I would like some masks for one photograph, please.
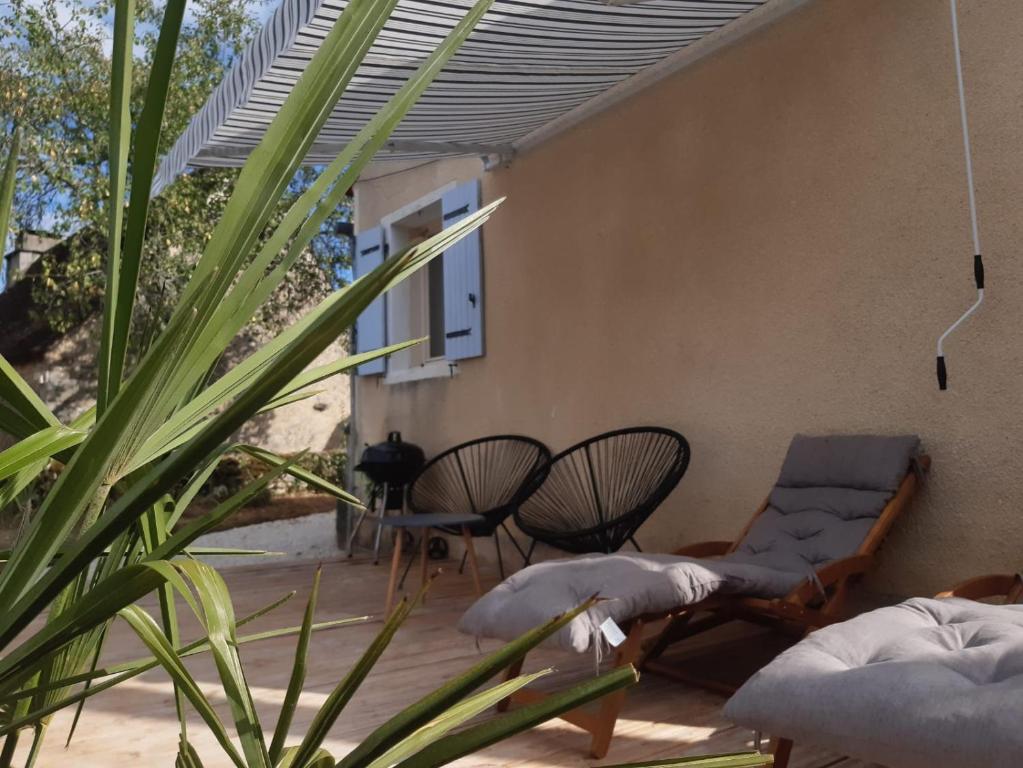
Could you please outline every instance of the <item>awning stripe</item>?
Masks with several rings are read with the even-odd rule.
[[[752,11],[771,0],[655,0],[629,5],[608,5],[597,0],[497,0],[485,18],[393,134],[395,145],[386,157],[407,160],[453,153],[452,146],[475,145],[511,146],[534,131]],[[216,167],[239,164],[256,144],[344,8],[339,0],[284,0],[163,161],[154,185],[159,190],[190,165]],[[401,0],[306,158],[309,163],[330,162],[338,146],[349,139],[380,108],[471,7],[472,0]]]

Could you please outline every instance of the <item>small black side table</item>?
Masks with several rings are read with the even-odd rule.
[[[398,529],[393,552],[384,613],[389,615],[393,606],[402,556],[403,532],[409,529],[418,529],[422,530],[420,546],[421,568],[421,580],[424,585],[428,578],[428,545],[431,529],[451,526],[460,528],[468,557],[476,595],[482,597],[483,591],[476,555],[468,526],[483,520],[481,516],[470,513],[430,513],[380,517],[378,522],[381,527],[388,526]]]

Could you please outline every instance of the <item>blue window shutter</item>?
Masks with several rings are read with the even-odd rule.
[[[357,319],[355,329],[355,352],[360,353],[372,351],[386,345],[386,295],[381,295],[371,302]],[[385,257],[385,246],[382,227],[376,227],[357,234],[355,238],[355,250],[353,260],[353,275],[356,279],[368,273],[381,264]],[[386,369],[386,358],[379,358],[357,367],[357,375],[383,374]]]
[[[484,355],[482,247],[481,231],[477,229],[450,248],[443,254],[445,338],[445,356],[452,361]],[[446,228],[479,209],[480,195],[480,181],[475,179],[444,194],[442,202],[443,224]]]

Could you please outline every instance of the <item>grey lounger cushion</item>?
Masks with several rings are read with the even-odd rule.
[[[731,564],[715,560],[698,560],[668,555],[618,553],[610,555],[588,555],[536,564],[514,574],[474,603],[460,619],[459,630],[467,634],[510,640],[558,615],[576,607],[594,594],[605,598],[589,611],[573,619],[555,638],[556,643],[567,650],[583,652],[590,648],[600,624],[609,617],[622,622],[645,613],[662,612],[697,602],[718,592],[782,596],[802,581],[805,576],[743,563]]]
[[[752,677],[726,705],[725,716],[738,724],[774,735],[805,742],[863,760],[897,768],[1002,768],[1023,765],[1023,605],[997,606],[959,599],[919,599],[878,610],[815,632]]]
[[[601,622],[609,616],[620,622],[645,613],[661,612],[692,604],[718,592],[770,598],[783,596],[815,570],[832,561],[854,554],[904,477],[920,443],[916,436],[842,436],[810,437],[798,435],[792,441],[767,509],[760,515],[735,552],[721,559],[702,560],[666,555],[627,554],[593,555],[544,562],[519,571],[473,604],[460,621],[459,630],[478,636],[511,639],[595,595],[608,598],[586,614],[575,618],[554,640],[564,648],[582,652],[589,648]]]

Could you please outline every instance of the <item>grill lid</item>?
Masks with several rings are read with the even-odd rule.
[[[387,441],[373,445],[367,445],[362,454],[360,462],[355,469],[364,473],[376,483],[404,484],[409,482],[423,465],[425,458],[423,450],[417,445],[403,441],[399,431],[389,433]]]

